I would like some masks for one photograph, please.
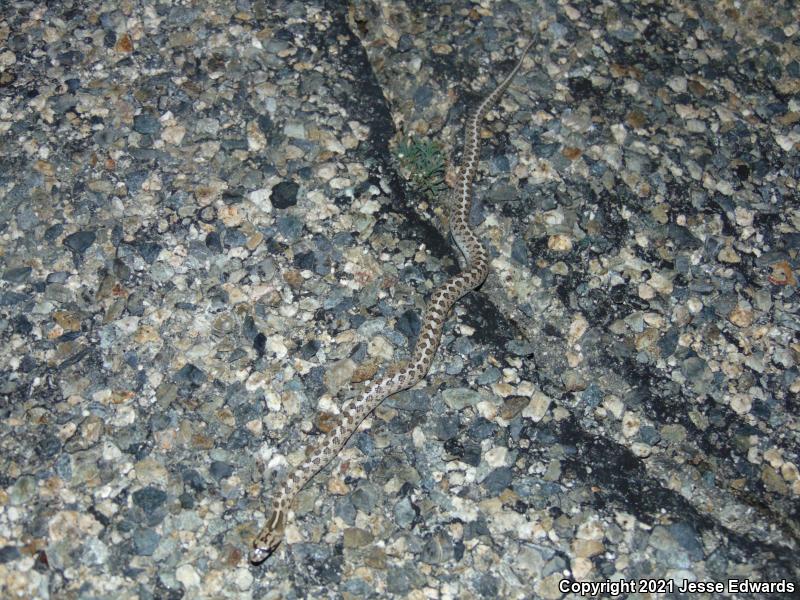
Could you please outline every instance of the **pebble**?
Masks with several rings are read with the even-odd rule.
[[[468,406],[476,406],[481,400],[481,395],[477,391],[466,388],[452,388],[446,389],[442,392],[442,398],[450,409],[460,410]]]
[[[63,241],[64,245],[68,247],[71,250],[79,254],[84,253],[88,248],[92,246],[96,239],[96,235],[94,231],[87,230],[83,231],[79,231],[66,236]]]
[[[733,411],[741,415],[749,413],[752,408],[752,402],[750,398],[747,394],[733,394],[730,399],[730,406]]]
[[[568,252],[572,250],[573,245],[572,241],[568,236],[560,234],[553,235],[548,238],[547,246],[550,250],[558,252]]]
[[[522,416],[532,419],[534,423],[542,420],[547,412],[552,402],[551,398],[540,391],[536,391],[532,396],[529,405],[522,411]]]
[[[409,527],[416,517],[416,513],[409,499],[408,498],[404,498],[395,504],[393,511],[395,521],[399,527],[404,528]]]
[[[140,508],[145,514],[149,515],[155,512],[163,505],[166,500],[167,496],[164,491],[151,486],[149,486],[136,491],[132,494],[133,503]]]
[[[508,449],[504,447],[499,446],[485,453],[484,457],[488,465],[492,467],[502,467],[507,465],[508,457]]]
[[[187,588],[195,588],[199,586],[201,582],[200,576],[194,567],[189,564],[183,564],[178,567],[175,572],[175,579]]]
[[[297,204],[297,196],[299,189],[299,185],[291,181],[285,181],[279,183],[272,188],[271,194],[269,199],[273,207],[279,209],[287,209]]]
[[[352,527],[344,530],[344,544],[345,548],[357,548],[365,546],[372,543],[373,539],[374,539],[371,533],[363,529]]]
[[[622,432],[625,437],[630,438],[638,434],[641,426],[641,420],[637,414],[630,412],[625,412],[622,416]]]
[[[32,272],[32,267],[20,267],[5,270],[3,273],[2,278],[7,281],[13,283],[22,283],[28,280]]]
[[[158,533],[151,529],[140,529],[133,536],[133,541],[135,553],[142,556],[152,556],[156,549],[162,537]]]

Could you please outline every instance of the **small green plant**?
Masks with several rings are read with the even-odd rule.
[[[438,195],[447,189],[447,185],[445,181],[445,159],[442,147],[436,142],[426,139],[420,139],[412,136],[399,143],[395,151],[398,162],[404,175],[409,182],[413,191],[420,194],[430,201],[435,200]]]

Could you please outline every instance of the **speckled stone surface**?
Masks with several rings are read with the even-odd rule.
[[[76,1],[52,3],[6,0],[0,11],[0,597],[66,599],[293,598],[579,598],[559,582],[675,580],[670,598],[713,598],[676,591],[683,580],[798,583],[800,516],[798,250],[800,246],[800,28],[794,2],[494,2]],[[264,522],[268,494],[365,381],[410,354],[426,295],[459,265],[446,232],[446,197],[421,201],[403,182],[393,149],[408,135],[440,142],[451,158],[447,180],[453,182],[467,113],[510,67],[532,31],[538,38],[514,83],[486,121],[472,222],[490,249],[493,271],[484,287],[462,299],[446,327],[440,353],[424,383],[383,403],[334,462],[300,494],[284,545],[262,567],[247,564],[246,545]],[[774,592],[732,593],[731,597],[791,597]]]

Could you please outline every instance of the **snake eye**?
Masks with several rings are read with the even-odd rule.
[[[253,548],[250,552],[249,556],[249,560],[252,564],[257,565],[264,561],[270,554],[262,548]]]
[[[271,556],[280,544],[280,538],[276,539],[273,536],[268,539],[259,539],[255,541],[249,555],[249,560],[254,566],[259,564]]]

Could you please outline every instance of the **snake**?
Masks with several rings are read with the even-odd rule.
[[[429,370],[439,346],[444,325],[455,303],[463,296],[483,283],[489,273],[489,258],[486,249],[468,223],[472,203],[473,185],[479,161],[481,124],[488,110],[497,102],[521,67],[524,59],[533,43],[532,38],[522,51],[514,67],[478,105],[468,118],[465,126],[464,147],[452,199],[449,222],[451,235],[463,257],[463,268],[433,291],[426,306],[416,343],[410,361],[391,366],[385,375],[370,383],[359,397],[344,403],[334,427],[308,452],[305,460],[287,475],[271,499],[269,512],[265,525],[253,540],[249,556],[250,563],[258,565],[272,555],[283,539],[292,502],[299,492],[314,476],[337,456],[365,418],[386,398],[414,386],[424,378]]]

